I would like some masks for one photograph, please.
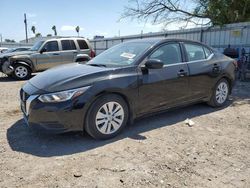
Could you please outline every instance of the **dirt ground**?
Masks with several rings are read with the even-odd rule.
[[[10,80],[0,76],[0,187],[117,187],[217,187],[241,187],[250,188],[250,82],[238,82],[226,107],[221,109],[214,109],[204,104],[198,104],[139,120],[133,125],[128,126],[121,135],[111,140],[103,141],[96,141],[87,135],[79,133],[69,133],[61,135],[47,135],[36,132],[25,125],[19,107],[18,92],[24,82]],[[187,118],[192,119],[195,124],[191,127],[184,122]]]

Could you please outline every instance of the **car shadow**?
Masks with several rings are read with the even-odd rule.
[[[143,118],[138,120],[132,125],[128,125],[122,133],[116,137],[112,139],[108,140],[95,140],[89,136],[85,133],[79,133],[79,132],[56,135],[40,133],[30,128],[25,124],[23,119],[18,121],[10,127],[7,131],[7,136],[8,142],[12,150],[29,154],[41,157],[47,157],[68,155],[76,153],[83,152],[94,149],[119,140],[127,138],[138,140],[143,140],[148,138],[140,134],[163,127],[171,126],[179,122],[183,122],[188,118],[192,118],[210,113],[216,111],[224,109],[222,108],[212,108],[204,104],[197,104],[191,106],[177,109],[152,116]],[[227,106],[231,104],[230,100]]]
[[[12,78],[12,77],[8,77],[7,75],[5,75],[3,73],[0,73],[0,82],[13,82],[13,81],[16,81],[15,79]],[[2,75],[1,75],[2,74]]]
[[[22,80],[18,80],[12,77],[10,77],[2,73],[0,73],[0,82],[11,82],[24,81]],[[31,75],[31,78],[35,76],[36,74],[35,75]]]

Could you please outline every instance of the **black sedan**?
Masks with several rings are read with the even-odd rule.
[[[79,63],[65,65],[50,69],[34,77],[26,83],[20,91],[21,103],[21,108],[24,114],[24,119],[29,126],[52,132],[60,133],[70,131],[86,131],[93,137],[97,139],[105,139],[113,137],[119,133],[125,126],[128,122],[132,122],[135,118],[176,107],[198,102],[205,102],[214,107],[219,107],[224,105],[232,89],[235,77],[235,64],[234,60],[229,58],[205,45],[194,41],[175,39],[144,39],[122,43],[107,50],[84,65]]]

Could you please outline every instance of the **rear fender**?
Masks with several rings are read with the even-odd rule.
[[[79,54],[75,57],[74,62],[87,62],[92,59],[88,56],[90,55],[84,54]]]

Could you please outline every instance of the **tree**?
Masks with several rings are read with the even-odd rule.
[[[80,27],[78,25],[75,29],[79,37],[79,35]]]
[[[122,18],[130,17],[140,19],[144,21],[150,21],[154,24],[164,24],[166,25],[173,22],[177,22],[194,23],[198,25],[220,25],[238,22],[250,21],[250,0],[187,0],[131,0],[131,5],[126,7],[122,16]]]
[[[5,42],[10,43],[15,43],[15,40],[11,39],[5,39]]]
[[[57,36],[57,32],[56,27],[57,26],[53,25],[52,30],[54,31],[54,35]]]
[[[42,36],[41,33],[36,33],[35,37],[36,36],[37,37],[41,37]]]
[[[250,21],[250,0],[221,0],[217,1],[215,0],[211,0],[208,4],[207,10],[209,14],[209,19],[212,20],[213,25],[221,25],[231,23],[243,22]]]
[[[34,34],[36,34],[36,29],[34,25],[33,27],[32,25],[31,30],[33,33]]]

